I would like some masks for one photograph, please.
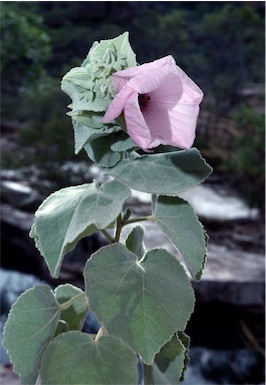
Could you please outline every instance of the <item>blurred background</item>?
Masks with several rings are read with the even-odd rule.
[[[171,54],[175,58],[178,65],[198,84],[205,94],[201,107],[195,145],[215,171],[205,185],[184,196],[194,207],[211,238],[206,271],[201,282],[193,282],[197,298],[197,305],[188,327],[188,333],[191,337],[191,364],[184,384],[264,384],[264,284],[265,136],[265,5],[264,1],[228,2],[107,1],[33,2],[2,2],[0,7],[1,30],[1,266],[0,290],[2,298],[1,317],[2,327],[11,304],[23,290],[42,280],[54,286],[67,281],[82,287],[82,264],[104,241],[97,235],[82,241],[74,252],[67,256],[59,280],[52,280],[28,233],[33,220],[34,211],[48,194],[62,187],[102,178],[100,170],[91,166],[85,152],[75,156],[73,149],[73,131],[70,118],[65,115],[70,99],[60,89],[60,82],[65,73],[82,62],[94,41],[112,38],[128,30],[130,35],[130,42],[140,64]],[[5,352],[2,348],[0,379],[11,385],[12,371],[8,372],[9,364]],[[146,212],[148,206],[144,196],[135,196],[130,203],[136,212]],[[153,228],[147,241],[153,248],[155,237]],[[19,383],[14,375],[12,382]],[[160,238],[160,245],[166,241]]]

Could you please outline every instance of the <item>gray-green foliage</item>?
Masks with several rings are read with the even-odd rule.
[[[49,268],[51,275],[57,277],[59,272],[64,255],[73,249],[79,240],[111,225],[121,211],[123,203],[130,195],[130,189],[116,181],[111,181],[99,186],[95,183],[64,188],[50,195],[41,205],[36,213],[36,218],[31,230],[30,236],[35,239],[36,246],[44,257]]]
[[[183,331],[194,306],[194,294],[185,271],[176,258],[163,249],[152,250],[146,253],[141,260],[123,245],[116,244],[102,248],[88,261],[84,271],[86,291],[90,299],[90,305],[92,310],[110,333],[126,342],[134,351],[140,355],[146,364],[151,365],[155,355],[165,343],[169,340],[176,330]]]
[[[58,277],[64,257],[83,238],[99,232],[106,237],[110,244],[97,250],[88,260],[84,269],[84,291],[70,284],[59,285],[53,292],[48,286],[37,286],[23,294],[12,307],[5,327],[4,342],[16,371],[25,385],[34,385],[39,374],[43,385],[122,385],[136,385],[139,381],[138,371],[141,366],[145,384],[177,384],[182,380],[188,361],[189,338],[183,333],[194,309],[195,297],[188,273],[177,258],[164,249],[145,249],[145,227],[136,224],[127,235],[124,243],[121,239],[122,229],[136,222],[148,220],[157,223],[183,257],[184,262],[194,278],[199,279],[205,263],[206,245],[207,238],[204,229],[189,204],[178,197],[179,193],[203,182],[212,171],[197,149],[181,150],[176,148],[157,154],[141,155],[132,140],[127,135],[125,127],[118,121],[106,125],[100,121],[114,93],[109,76],[115,71],[135,65],[135,56],[128,42],[128,33],[117,38],[94,44],[81,66],[73,69],[63,79],[61,88],[72,97],[71,116],[75,134],[75,152],[85,149],[90,159],[99,164],[109,176],[108,181],[100,185],[95,182],[63,188],[47,197],[35,213],[35,218],[30,234],[43,257],[53,277]],[[152,193],[151,213],[146,217],[139,218],[126,206],[132,189]],[[101,326],[96,336],[81,331],[89,309],[95,314]]]

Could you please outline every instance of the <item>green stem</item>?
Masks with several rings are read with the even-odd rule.
[[[101,231],[106,238],[111,242],[109,243],[115,243],[115,240],[114,239],[106,229],[102,229]]]
[[[151,215],[150,216],[146,216],[135,218],[130,219],[122,222],[123,227],[124,226],[130,224],[139,222],[144,221],[154,221],[155,219],[155,217]]]
[[[144,385],[154,385],[153,369],[152,366],[151,366],[144,364],[143,363],[144,371]]]
[[[123,227],[127,225],[139,222],[146,221],[153,221],[156,219],[152,215],[135,218],[127,220],[122,221],[122,216],[120,213],[116,221],[116,226],[115,237],[112,237],[109,232],[105,229],[102,229],[101,231],[106,238],[111,242],[109,243],[118,243],[120,239],[121,232]]]
[[[74,302],[83,297],[85,297],[88,303],[87,297],[85,296],[85,292],[81,292],[83,293],[80,293],[66,302],[65,302],[61,304],[60,305],[60,310],[62,311],[70,307]]]
[[[122,229],[123,226],[122,221],[122,217],[121,212],[117,218],[116,223],[116,230],[115,234],[114,243],[118,243],[119,242]]]

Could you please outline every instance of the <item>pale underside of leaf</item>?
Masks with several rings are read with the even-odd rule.
[[[197,185],[203,181],[208,177],[212,170],[202,157],[197,149],[193,148],[192,149],[166,153],[162,154],[146,155],[120,161],[116,166],[107,170],[107,173],[126,185],[133,189],[145,192],[172,196],[176,196],[182,192]]]
[[[181,254],[189,270],[194,278],[199,279],[202,273],[206,259],[207,245],[207,240],[206,233],[203,227],[193,209],[189,204],[189,203],[178,197],[156,196],[154,194],[152,202],[152,211],[156,221],[160,227]]]
[[[30,233],[30,236],[34,238],[37,247],[43,255],[52,275],[57,277],[59,272],[64,255],[75,247],[78,241],[82,238],[107,227],[115,220],[121,211],[124,201],[130,197],[130,189],[114,180],[105,183],[99,187],[94,183],[71,187],[64,188],[52,194],[44,201],[35,214],[35,221]]]
[[[24,385],[35,385],[41,363],[42,355],[53,337],[60,317],[60,308],[49,286],[36,286],[28,290],[21,295],[13,305],[10,312],[5,326],[4,335],[4,340],[3,344],[7,350],[12,362],[14,366],[14,371],[19,374]]]

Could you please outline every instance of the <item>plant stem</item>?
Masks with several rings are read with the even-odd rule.
[[[102,229],[101,231],[106,238],[111,242],[109,243],[115,243],[115,240],[114,239],[106,229]]]
[[[108,332],[104,327],[103,325],[99,330],[95,338],[95,342],[96,342],[98,341],[100,337],[108,335]]]
[[[144,385],[154,385],[153,369],[152,366],[144,364],[143,363],[144,371]]]
[[[127,220],[122,221],[122,216],[120,213],[116,221],[116,226],[115,237],[112,237],[109,232],[105,229],[102,229],[101,231],[106,238],[111,242],[109,243],[118,243],[120,239],[121,232],[123,227],[127,225],[139,222],[146,221],[153,221],[156,219],[152,215],[135,218]]]
[[[121,212],[117,218],[116,223],[116,231],[114,241],[114,243],[118,243],[119,242],[122,229],[123,226],[122,221],[122,217]]]
[[[122,222],[123,227],[124,226],[130,224],[139,222],[144,221],[154,221],[155,219],[155,217],[151,215],[150,216],[146,216],[135,218],[130,219]]]
[[[61,304],[60,305],[60,309],[61,311],[66,309],[70,307],[74,302],[83,297],[85,297],[86,300],[88,304],[88,300],[86,296],[85,296],[85,292],[81,292],[83,293],[80,293],[66,302],[65,302]]]

